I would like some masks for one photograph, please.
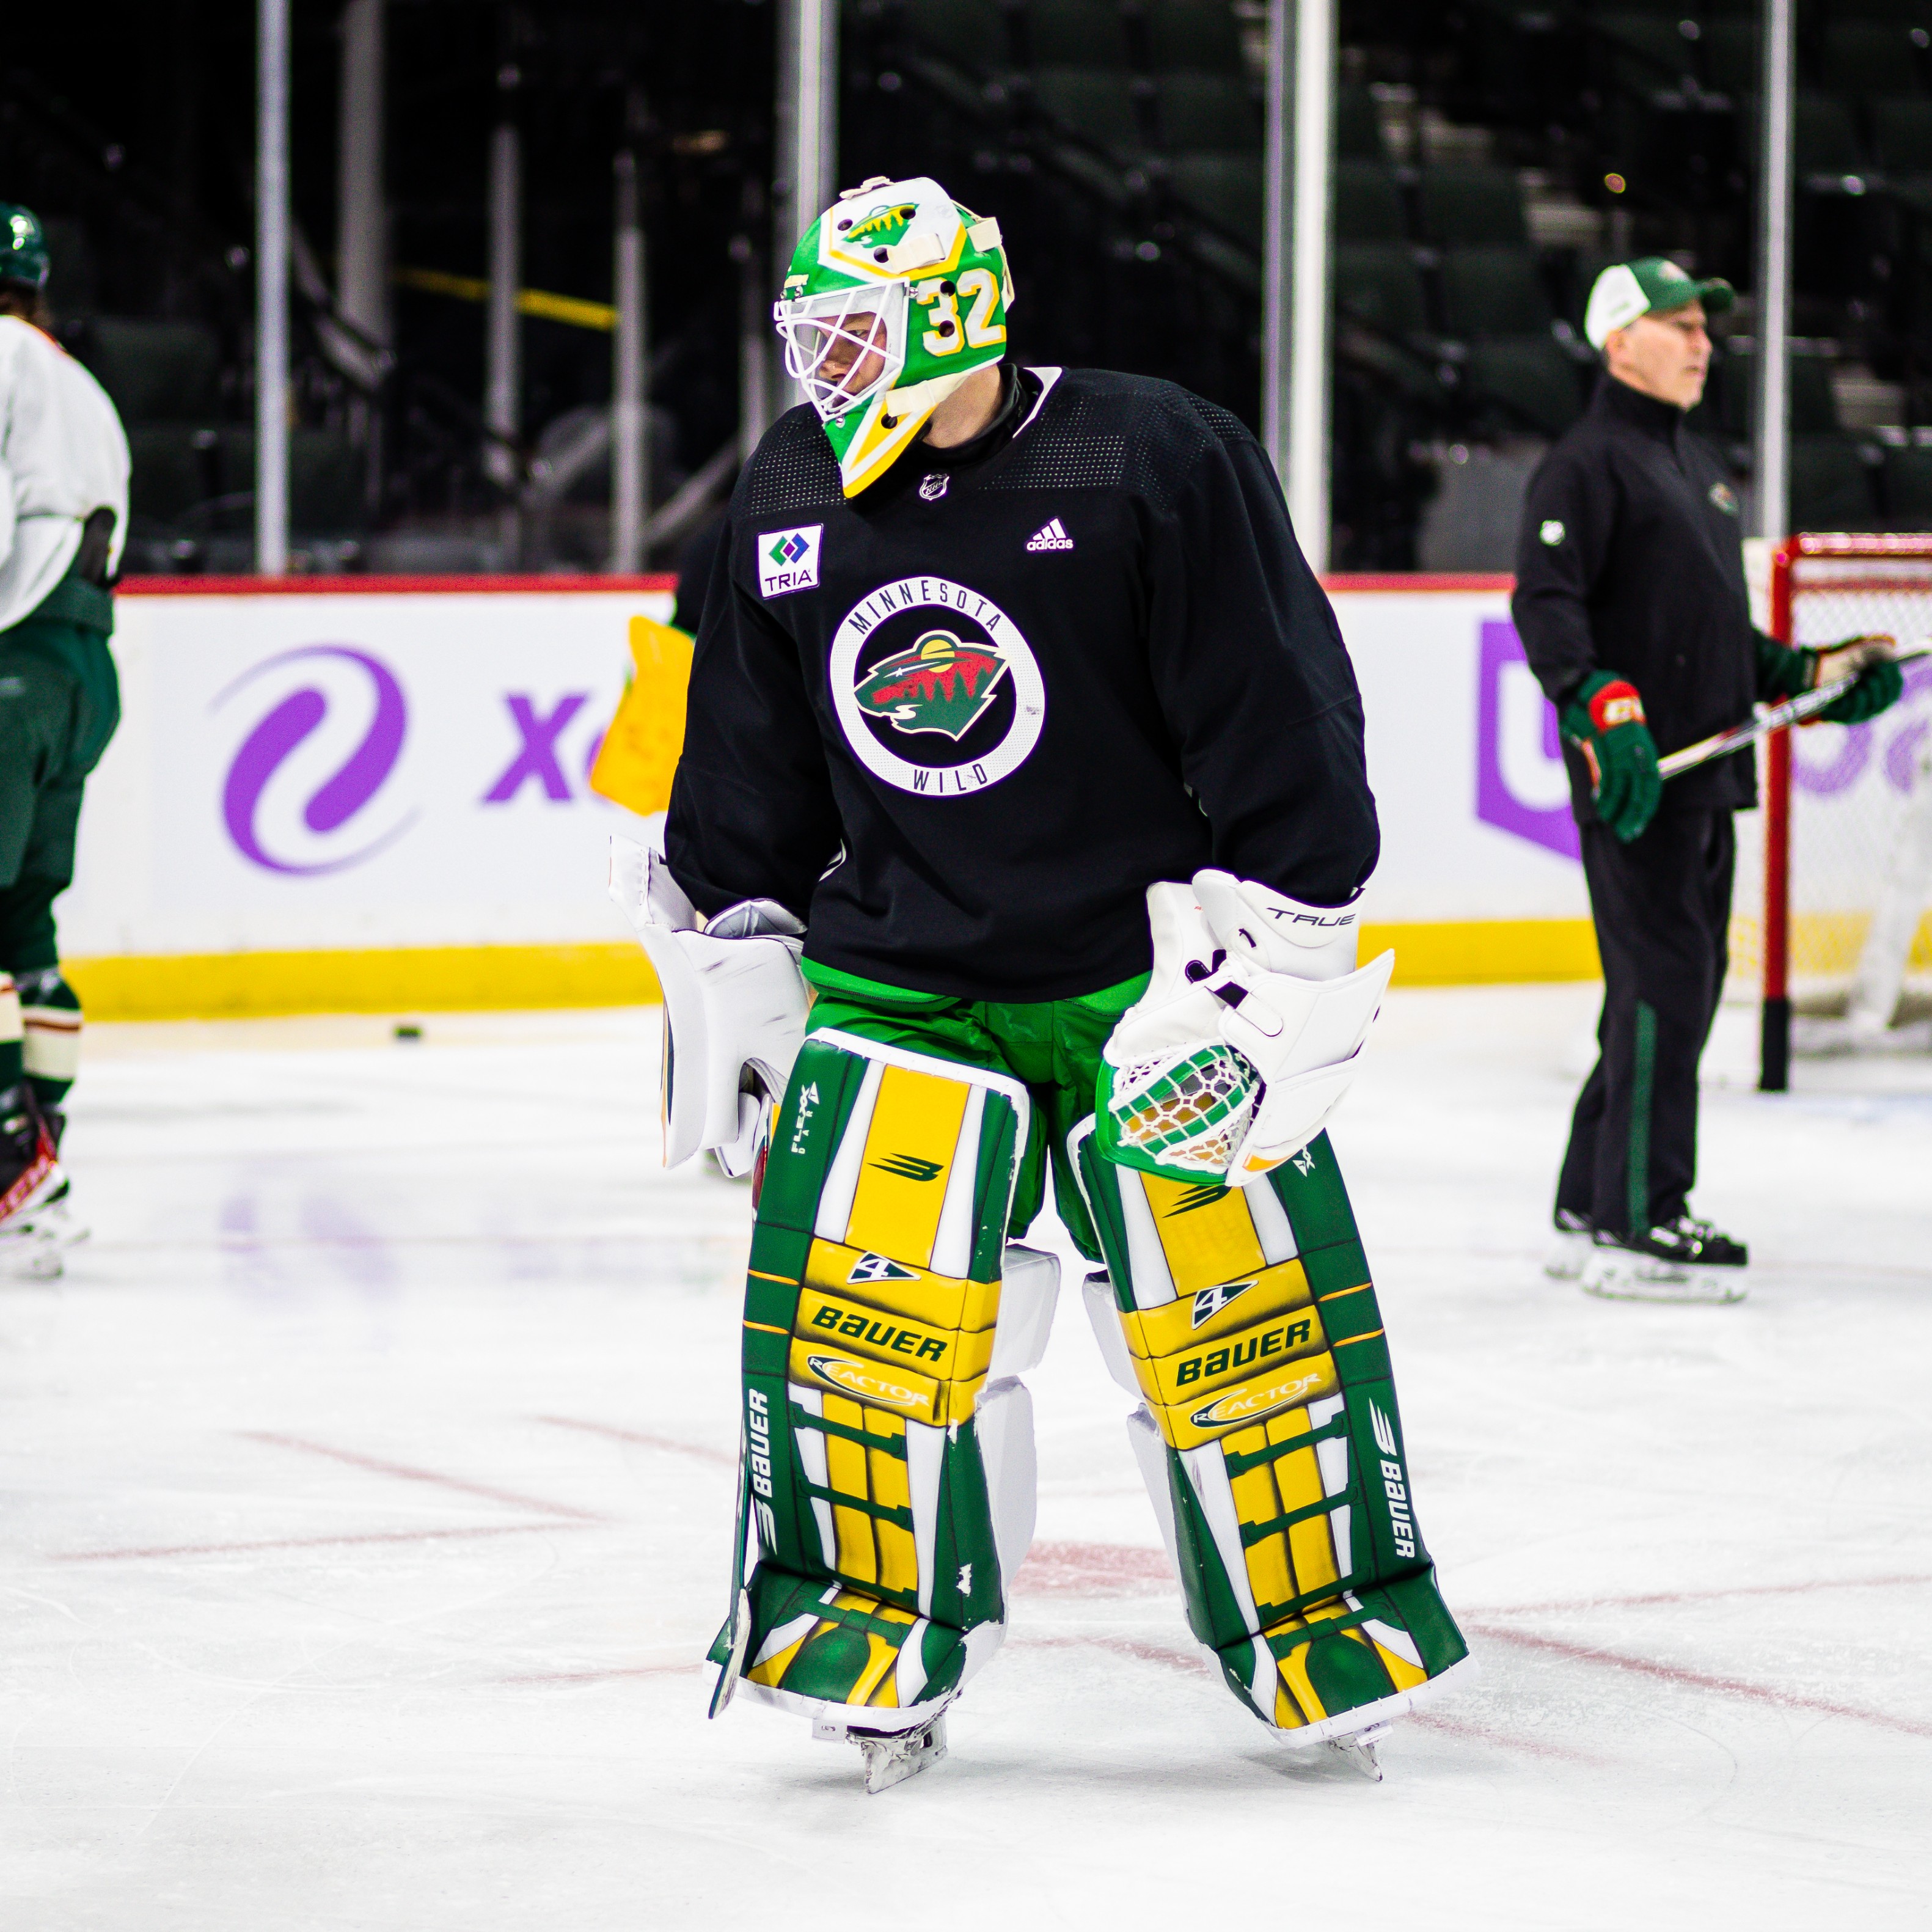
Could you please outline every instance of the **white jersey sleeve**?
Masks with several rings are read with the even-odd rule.
[[[43,332],[17,317],[0,316],[0,486],[8,501],[0,513],[0,631],[26,617],[65,575],[77,550],[86,517],[101,507],[112,510],[116,518],[108,566],[117,568],[125,538],[130,463],[127,440],[113,405],[93,376]]]

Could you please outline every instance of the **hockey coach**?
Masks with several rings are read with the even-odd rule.
[[[1555,1201],[1559,1245],[1550,1270],[1598,1293],[1648,1299],[1736,1300],[1742,1294],[1746,1246],[1688,1213],[1696,1160],[1698,1065],[1724,979],[1735,850],[1732,814],[1756,804],[1755,766],[1748,757],[1718,759],[1663,784],[1658,758],[1749,718],[1754,700],[1789,698],[1841,674],[1832,650],[1789,650],[1754,629],[1748,610],[1737,502],[1718,454],[1685,428],[1685,414],[1702,399],[1712,352],[1706,316],[1730,308],[1734,292],[1723,280],[1696,280],[1671,260],[1650,256],[1605,268],[1592,288],[1584,328],[1605,368],[1588,411],[1552,448],[1530,482],[1520,537],[1513,615],[1530,664],[1558,712],[1605,983],[1598,1060],[1579,1098]],[[1847,724],[1876,716],[1900,694],[1900,670],[1880,662],[1822,716]]]

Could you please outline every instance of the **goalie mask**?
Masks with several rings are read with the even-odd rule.
[[[819,414],[838,463],[844,495],[852,498],[877,479],[922,432],[935,409],[975,370],[999,362],[1006,353],[1006,312],[1013,294],[998,223],[958,206],[938,184],[927,177],[893,182],[880,176],[842,196],[799,242],[773,314],[786,347],[786,368]]]

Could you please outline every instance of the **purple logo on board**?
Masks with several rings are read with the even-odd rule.
[[[1850,789],[1864,776],[1876,752],[1881,730],[1888,736],[1882,767],[1886,782],[1897,791],[1910,794],[1914,784],[1919,744],[1932,724],[1932,660],[1921,660],[1904,666],[1904,693],[1900,704],[1878,719],[1845,728],[1840,734],[1802,729],[1792,733],[1792,778],[1795,789],[1820,796],[1830,796]],[[1813,750],[1814,744],[1822,747],[1824,756]]]
[[[321,726],[329,713],[329,698],[322,689],[305,684],[280,698],[253,728],[236,753],[226,775],[222,794],[223,820],[230,837],[244,856],[259,867],[285,875],[311,876],[334,873],[366,860],[391,844],[413,820],[415,814],[356,849],[308,861],[277,855],[267,848],[259,823],[262,795],[287,760]],[[376,658],[344,644],[314,644],[284,652],[253,668],[229,686],[214,700],[218,708],[266,671],[300,659],[344,661],[358,668],[372,688],[373,716],[362,740],[338,768],[316,787],[299,814],[310,833],[324,838],[343,829],[370,802],[393,771],[403,749],[408,707],[394,675]]]
[[[1478,699],[1477,814],[1480,820],[1574,860],[1580,857],[1580,840],[1571,810],[1556,716],[1530,670],[1514,625],[1506,620],[1489,620],[1481,623]]]

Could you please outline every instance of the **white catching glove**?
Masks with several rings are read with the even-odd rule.
[[[738,1177],[752,1171],[770,1108],[780,1101],[804,1036],[807,993],[798,964],[804,928],[784,908],[767,898],[743,902],[720,913],[700,931],[697,912],[659,854],[615,836],[610,842],[610,894],[628,917],[661,981],[665,1008],[663,1096],[665,1166],[675,1167],[704,1149],[715,1149],[727,1174]]]
[[[1226,1006],[1220,1036],[1255,1066],[1265,1085],[1246,1134],[1230,1166],[1231,1181],[1258,1175],[1289,1160],[1322,1130],[1354,1078],[1395,962],[1392,950],[1356,970],[1357,910],[1309,907],[1259,884],[1210,868],[1196,874],[1193,884],[1208,925],[1229,956],[1220,977],[1236,980],[1219,993]]]
[[[1155,961],[1148,992],[1123,1017],[1103,1051],[1109,1130],[1120,1147],[1170,1168],[1244,1184],[1291,1159],[1321,1131],[1350,1084],[1394,962],[1392,952],[1355,970],[1356,911],[1307,907],[1262,885],[1212,868],[1197,874],[1192,886],[1163,881],[1148,891]]]

